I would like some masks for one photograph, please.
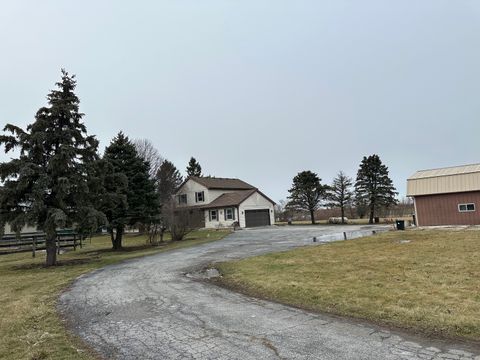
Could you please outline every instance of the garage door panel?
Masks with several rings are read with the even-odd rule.
[[[251,227],[266,226],[270,225],[270,213],[269,209],[258,209],[256,210],[245,210],[245,221],[246,227]]]

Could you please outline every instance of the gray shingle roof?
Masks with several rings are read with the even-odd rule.
[[[205,177],[190,177],[190,179],[204,186],[209,189],[220,189],[237,190],[241,190],[254,189],[255,187],[239,179],[233,178],[227,178]]]
[[[225,193],[221,195],[210,203],[201,207],[206,208],[219,208],[231,206],[238,206],[251,195],[258,190],[254,188],[254,189],[238,191],[236,192]]]

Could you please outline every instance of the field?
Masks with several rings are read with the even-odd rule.
[[[314,311],[330,313],[367,320],[374,323],[401,328],[428,335],[475,340],[480,340],[480,230],[410,230],[390,232],[363,239],[331,243],[322,246],[300,248],[292,251],[261,256],[217,265],[223,276],[220,281],[223,285],[254,296],[273,300]]]
[[[59,256],[59,266],[47,268],[43,266],[44,254],[40,253],[33,260],[30,253],[20,253],[0,256],[0,359],[28,359],[32,360],[49,359],[90,359],[94,357],[82,347],[75,338],[69,336],[55,310],[56,299],[61,291],[80,275],[107,265],[131,258],[179,248],[193,246],[220,239],[226,235],[228,231],[198,231],[189,234],[185,240],[178,242],[168,242],[164,245],[155,247],[147,246],[145,236],[129,236],[124,239],[124,251],[110,251],[111,244],[108,236],[94,238],[82,248]]]

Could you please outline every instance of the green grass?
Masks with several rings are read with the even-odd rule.
[[[368,320],[375,323],[407,329],[428,335],[475,340],[480,340],[480,232],[471,230],[452,231],[440,230],[413,230],[383,233],[372,237],[328,244],[219,264],[218,268],[223,275],[220,282],[227,286],[254,296],[273,300],[311,310]]]
[[[121,251],[110,251],[111,244],[108,236],[93,238],[91,244],[87,241],[84,247],[59,256],[59,266],[47,268],[43,267],[45,253],[37,253],[36,259],[32,259],[30,253],[11,254],[0,256],[0,359],[28,359],[32,360],[49,359],[91,359],[95,357],[81,345],[77,339],[69,335],[56,312],[55,305],[60,292],[64,289],[78,276],[98,268],[127,259],[185,247],[193,246],[220,239],[226,235],[228,231],[197,231],[189,234],[185,240],[178,242],[169,242],[164,245],[155,247],[147,246],[145,236],[127,236],[124,240],[125,249]]]

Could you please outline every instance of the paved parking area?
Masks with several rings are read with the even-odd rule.
[[[281,251],[304,245],[313,245],[313,237],[317,237],[317,244],[343,238],[344,230],[349,238],[382,230],[382,227],[360,226],[294,226],[239,231],[220,241],[133,260],[101,269],[81,277],[60,298],[58,307],[73,331],[107,359],[333,359],[471,359],[480,360],[480,350],[449,342],[429,340],[392,331],[360,322],[350,321],[327,315],[315,314],[270,302],[251,298],[197,280],[186,274],[194,274],[209,263],[252,256],[269,252]]]

